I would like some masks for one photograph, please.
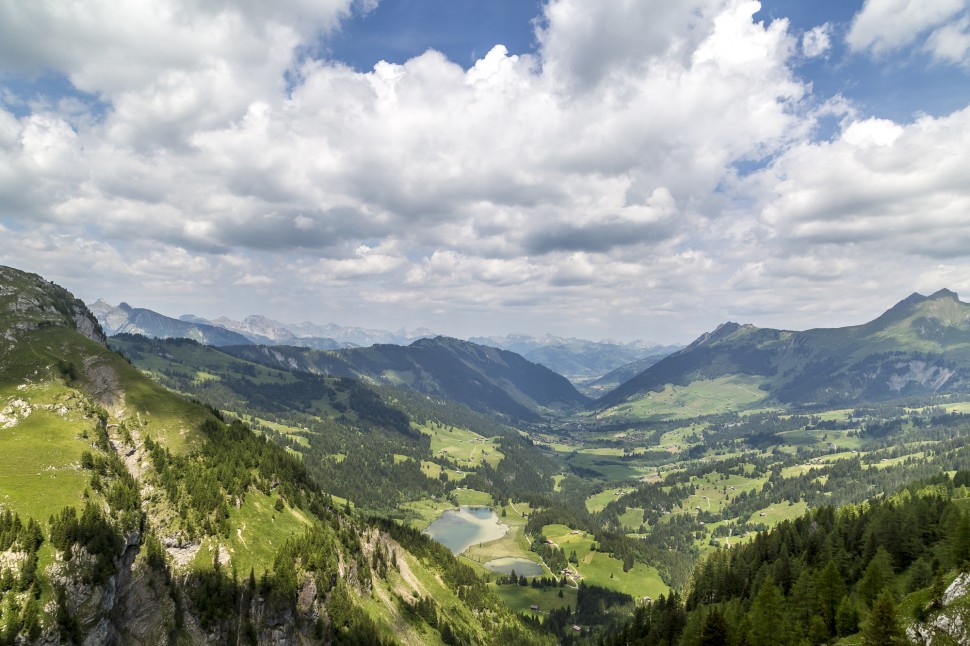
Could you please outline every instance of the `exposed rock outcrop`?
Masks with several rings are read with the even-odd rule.
[[[967,602],[970,591],[970,573],[963,573],[957,577],[944,593],[940,604],[942,608],[926,622],[915,623],[907,628],[907,637],[913,642],[922,646],[940,646],[946,644],[970,644],[970,606]]]

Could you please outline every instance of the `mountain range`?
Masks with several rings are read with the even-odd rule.
[[[668,385],[683,386],[730,376],[751,377],[769,398],[781,404],[829,406],[943,392],[966,391],[970,386],[970,304],[961,302],[955,292],[944,289],[929,296],[914,293],[872,321],[861,325],[838,328],[821,328],[798,332],[728,322],[703,335],[685,348],[666,357],[599,399],[596,405],[602,409],[614,407],[664,389]]]
[[[543,416],[578,410],[589,401],[567,379],[543,366],[529,361],[513,352],[447,337],[436,337],[429,339],[420,339],[407,346],[383,344],[368,347],[331,351],[317,351],[286,346],[239,346],[223,349],[231,355],[268,366],[323,375],[360,378],[377,384],[406,387],[428,395],[460,402],[474,410],[515,420],[534,421]]]
[[[677,345],[662,345],[641,341],[622,343],[610,341],[593,341],[584,339],[546,335],[540,337],[516,334],[504,336],[472,337],[468,341],[500,348],[518,353],[530,361],[541,364],[566,377],[587,395],[594,396],[609,389],[608,384],[619,385],[612,382],[632,370],[631,376],[665,356],[684,347]],[[611,378],[601,382],[611,371],[624,370]]]
[[[138,334],[151,338],[190,338],[204,344],[218,346],[257,344],[269,346],[287,345],[322,350],[342,349],[380,345],[408,345],[417,340],[439,336],[426,328],[392,331],[306,322],[295,324],[281,322],[262,315],[250,315],[239,321],[222,316],[210,320],[190,314],[185,314],[176,319],[143,308],[133,308],[126,303],[113,307],[102,299],[89,306],[109,336],[127,333]],[[471,342],[514,352],[563,376],[582,388],[612,371],[633,365],[641,369],[683,346],[663,346],[640,341],[625,343],[547,336],[516,335],[469,338]],[[615,385],[616,377],[629,373],[629,369],[590,387],[588,394],[603,394],[607,384]]]
[[[475,410],[521,420],[579,409],[588,403],[585,396],[600,397],[592,407],[601,411],[635,401],[669,386],[683,387],[725,378],[740,378],[767,399],[783,405],[823,406],[970,389],[970,306],[945,288],[929,296],[911,295],[874,320],[861,325],[800,331],[781,330],[727,322],[681,349],[641,343],[622,344],[547,336],[510,335],[462,341],[445,337],[422,337],[409,345],[377,344],[366,347],[347,347],[347,343],[324,337],[294,337],[294,328],[265,317],[252,316],[239,323],[224,318],[206,322],[196,317],[169,318],[147,310],[94,304],[101,325],[109,336],[127,331],[160,338],[182,336],[225,348],[236,356],[280,368],[367,379],[373,383],[408,387],[427,394],[460,401]],[[326,328],[303,323],[297,333],[310,334]],[[581,383],[582,394],[559,375]],[[210,325],[219,322],[236,330]]]
[[[165,316],[151,310],[142,308],[135,308],[124,302],[115,307],[101,299],[90,305],[90,311],[95,316],[107,335],[112,336],[118,334],[138,334],[155,338],[189,338],[204,344],[218,346],[253,344],[253,342],[245,336],[218,326],[211,325],[203,321],[184,321]]]
[[[183,338],[153,339],[124,332],[108,339],[104,325],[72,293],[35,275],[0,266],[0,643],[265,644],[552,644],[595,638],[600,643],[693,643],[716,628],[755,643],[794,643],[796,632],[824,644],[843,637],[879,644],[872,627],[903,622],[920,635],[944,633],[965,644],[967,631],[953,619],[966,607],[970,540],[967,394],[970,390],[970,307],[949,290],[908,297],[868,324],[794,332],[728,322],[638,373],[596,402],[587,400],[564,377],[511,351],[440,336],[408,344],[327,350],[248,343],[221,347]],[[461,561],[418,531],[464,505],[485,505],[507,524],[507,536],[466,549]],[[761,398],[743,414],[653,417],[642,401],[679,389],[714,399],[738,383]],[[500,575],[490,566],[506,558],[538,564],[553,577]],[[655,636],[650,622],[676,627],[669,639]],[[125,306],[124,319],[154,319]],[[761,627],[781,616],[771,639]],[[609,417],[623,407],[640,418]],[[856,504],[848,514],[829,506]],[[739,611],[718,615],[725,603]]]
[[[261,315],[249,315],[240,322],[224,316],[209,320],[189,314],[180,316],[180,320],[202,323],[216,326],[242,334],[256,343],[267,345],[290,345],[320,349],[331,349],[385,344],[406,345],[418,339],[436,335],[426,328],[419,328],[413,331],[402,329],[396,332],[358,327],[346,327],[331,323],[322,325],[310,322],[296,324],[280,322]]]

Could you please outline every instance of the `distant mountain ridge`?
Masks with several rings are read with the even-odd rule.
[[[124,302],[115,307],[101,299],[99,300],[89,306],[107,335],[111,336],[123,333],[138,334],[153,338],[189,338],[204,344],[217,346],[238,345],[246,345],[254,343],[241,334],[220,327],[198,322],[190,322],[172,318],[144,308],[134,308]]]
[[[831,405],[970,389],[970,304],[959,301],[957,294],[945,288],[929,296],[914,293],[869,323],[841,328],[820,328],[800,332],[765,328],[728,322],[705,334],[680,351],[670,355],[623,384],[596,402],[599,408],[607,408],[663,388],[668,384],[679,385],[731,375],[746,375],[764,379],[761,388],[779,403]]]
[[[180,320],[204,323],[240,333],[256,343],[267,345],[291,345],[321,349],[334,349],[385,344],[406,345],[421,338],[437,336],[427,328],[419,328],[413,331],[402,329],[395,332],[357,327],[348,327],[330,323],[322,325],[306,321],[298,324],[281,322],[262,315],[251,315],[239,322],[224,316],[209,320],[189,314],[180,316]]]
[[[395,332],[368,328],[342,326],[334,323],[318,324],[306,321],[298,324],[282,322],[262,315],[249,315],[239,322],[223,315],[212,320],[186,313],[176,320],[146,309],[135,309],[124,303],[116,307],[100,300],[90,306],[109,335],[125,333],[139,334],[152,338],[190,338],[205,344],[218,346],[254,344],[272,346],[290,345],[321,350],[330,350],[387,345],[407,346],[420,339],[433,338],[439,335],[426,328],[402,329]],[[565,377],[591,395],[600,394],[617,385],[619,376],[631,376],[644,367],[682,347],[674,345],[667,346],[641,341],[623,343],[606,340],[598,341],[550,335],[536,336],[521,334],[511,334],[506,336],[470,337],[469,342],[514,352]],[[612,377],[587,388],[589,384],[616,370]]]
[[[584,339],[546,335],[539,337],[520,334],[512,334],[507,336],[473,337],[468,341],[513,351],[534,362],[539,363],[564,376],[583,390],[587,390],[587,386],[613,371],[654,356],[654,361],[683,347],[678,345],[661,345],[640,340],[627,343],[608,341],[592,341]],[[605,389],[601,386],[590,390],[587,394],[602,393]]]
[[[564,377],[539,364],[530,362],[514,352],[441,336],[430,339],[420,339],[407,346],[381,344],[368,347],[329,351],[321,351],[292,347],[241,346],[223,349],[234,356],[273,367],[333,376],[355,377],[381,384],[407,387],[429,395],[460,402],[477,411],[517,420],[534,421],[547,414],[576,410],[586,405],[589,401]]]

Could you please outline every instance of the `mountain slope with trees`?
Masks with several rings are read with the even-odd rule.
[[[537,643],[548,641],[514,615],[489,592],[480,578],[443,548],[415,532],[350,514],[336,506],[289,451],[252,432],[243,422],[176,396],[149,380],[106,346],[97,322],[79,300],[36,275],[0,267],[0,492],[0,640],[4,643],[248,644]]]
[[[935,643],[964,643],[969,636],[960,620],[937,622],[940,616],[959,616],[967,590],[946,592],[958,573],[970,567],[970,518],[965,512],[970,472],[958,471],[952,479],[946,474],[908,486],[894,495],[837,509],[823,506],[759,534],[750,542],[714,552],[696,567],[685,595],[674,594],[638,608],[630,621],[602,643],[614,645],[705,644],[745,643],[760,646],[834,643],[837,639],[859,634],[864,644],[903,644],[907,626],[912,634],[934,635]],[[940,625],[958,631],[946,635]]]
[[[512,420],[535,421],[546,415],[576,410],[589,402],[567,379],[512,352],[446,337],[438,337],[431,339],[421,339],[408,346],[384,345],[333,351],[317,351],[288,347],[231,347],[225,351],[240,358],[276,368],[309,372],[322,375],[354,377],[378,384],[404,387],[432,396],[453,400],[479,412],[496,415]]]

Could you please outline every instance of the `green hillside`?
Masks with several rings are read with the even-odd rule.
[[[317,482],[329,493],[352,501],[357,507],[383,515],[395,514],[401,504],[425,498],[449,496],[460,484],[462,474],[487,461],[495,465],[503,456],[495,436],[512,431],[457,404],[437,403],[410,391],[369,386],[348,377],[326,377],[306,372],[281,370],[241,359],[209,346],[182,339],[157,340],[127,335],[112,336],[109,343],[159,383],[247,421],[253,429],[299,456]]]
[[[318,351],[292,347],[235,347],[225,349],[237,357],[276,368],[363,379],[375,384],[405,387],[433,396],[461,403],[478,412],[497,416],[509,421],[536,421],[546,416],[577,410],[589,402],[565,378],[538,364],[532,363],[513,352],[444,337],[421,339],[408,346],[386,345],[331,351]]]
[[[737,375],[755,381],[770,401],[780,405],[831,406],[945,392],[966,392],[970,387],[970,305],[959,301],[955,293],[943,289],[927,298],[915,293],[869,323],[857,326],[794,332],[727,323],[651,367],[598,400],[597,409],[605,410],[642,400],[647,393],[662,391],[666,385],[689,387],[696,382]]]
[[[545,640],[506,609],[473,571],[431,541],[410,530],[349,515],[335,507],[299,461],[243,424],[164,390],[102,344],[103,336],[87,310],[67,292],[29,273],[0,269],[0,576],[0,643],[172,643],[540,643]]]
[[[905,644],[907,631],[922,643],[947,644],[966,643],[967,631],[963,621],[967,608],[966,590],[970,563],[970,521],[964,512],[970,472],[960,470],[952,479],[945,474],[907,487],[896,494],[866,504],[839,508],[824,506],[781,523],[746,544],[712,553],[697,566],[685,595],[673,593],[638,608],[631,619],[600,643],[615,645],[742,643],[777,646],[805,644]]]

